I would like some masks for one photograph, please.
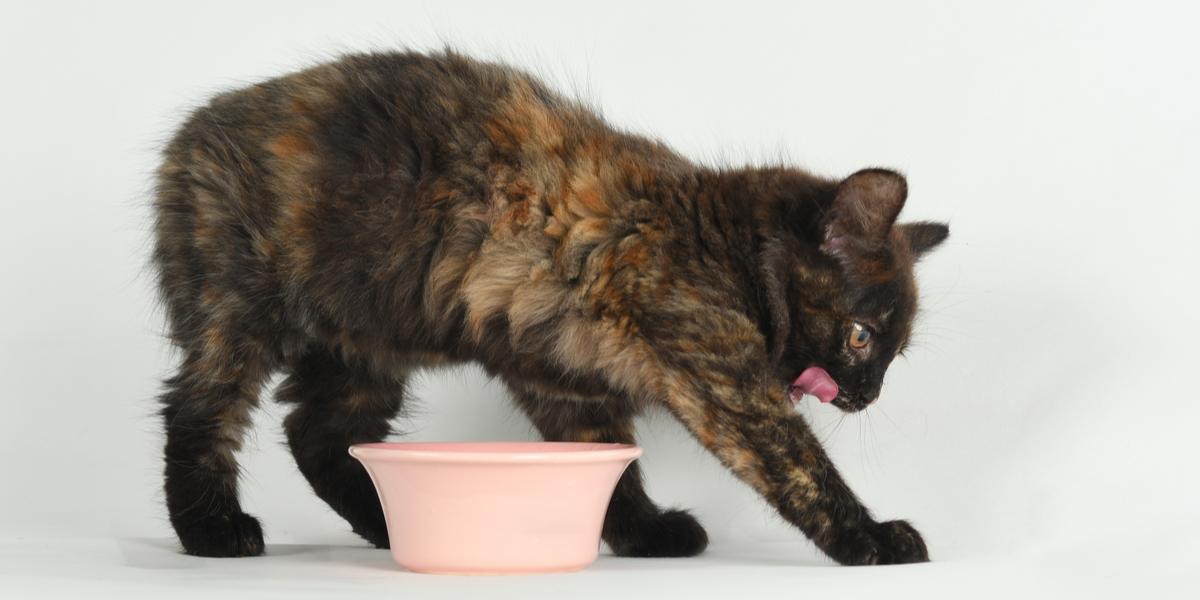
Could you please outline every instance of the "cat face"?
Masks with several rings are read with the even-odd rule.
[[[947,238],[948,226],[938,223],[894,224],[908,194],[904,178],[894,172],[874,169],[857,172],[838,185],[830,209],[818,220],[815,238],[821,243],[814,251],[804,252],[793,264],[793,287],[789,294],[790,337],[784,352],[785,377],[793,378],[790,390],[794,401],[807,392],[848,412],[857,412],[877,400],[888,365],[907,346],[917,308],[917,291],[912,270],[917,260]]]

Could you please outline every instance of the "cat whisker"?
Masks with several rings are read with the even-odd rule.
[[[831,439],[835,436],[842,426],[845,421],[847,415],[843,413],[839,417],[835,423],[832,429],[829,433],[825,438],[821,440],[822,445],[825,445]]]
[[[879,446],[880,446],[877,435],[874,429],[873,422],[869,411],[864,411],[866,415],[868,434],[873,451],[874,450],[873,454],[877,469],[882,470],[882,462],[878,453]]]
[[[903,434],[903,431],[890,416],[882,406],[878,406],[878,412],[899,432]]]

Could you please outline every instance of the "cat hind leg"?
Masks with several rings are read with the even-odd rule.
[[[287,378],[277,391],[278,401],[296,405],[284,422],[289,446],[300,470],[319,497],[351,524],[353,531],[377,547],[386,549],[389,545],[387,529],[379,500],[367,472],[348,452],[349,445],[383,441],[391,432],[390,420],[400,412],[405,392],[405,377],[380,373],[363,363],[347,360],[324,348],[310,350],[294,363]]]
[[[615,489],[603,524],[602,537],[616,555],[635,557],[685,557],[699,554],[707,548],[708,536],[701,524],[686,510],[663,510],[651,500],[645,491],[639,466],[636,461],[625,470]],[[604,403],[586,403],[567,399],[547,398],[542,395],[513,390],[515,403],[531,419],[546,441],[577,441],[634,444],[633,421],[634,411],[627,401],[612,399]]]

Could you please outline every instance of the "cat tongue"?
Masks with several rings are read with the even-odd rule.
[[[838,395],[838,385],[828,373],[820,367],[813,366],[804,370],[793,383],[790,394],[793,403],[798,403],[804,394],[816,396],[822,403],[829,403]]]

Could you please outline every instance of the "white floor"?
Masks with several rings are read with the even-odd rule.
[[[0,2],[0,164],[4,165],[0,247],[0,600],[35,598],[479,598],[809,600],[980,598],[1200,598],[1200,405],[1196,394],[1200,341],[1196,173],[1200,171],[1200,80],[1195,73],[1200,2],[792,2],[650,3],[259,0],[253,3],[111,2]],[[599,109],[617,127],[651,135],[704,164],[796,164],[831,177],[876,164],[904,170],[912,192],[901,218],[950,220],[951,240],[920,266],[922,309],[912,351],[889,369],[884,398],[870,410],[850,417],[814,402],[800,407],[848,482],[878,518],[910,518],[926,536],[936,562],[917,566],[854,569],[832,566],[663,412],[637,424],[649,494],[663,506],[691,508],[714,538],[708,554],[690,560],[628,560],[605,556],[584,572],[564,575],[471,578],[415,575],[395,568],[386,552],[367,550],[312,492],[294,465],[279,425],[287,409],[265,399],[243,454],[242,507],[261,518],[271,544],[262,559],[207,560],[179,555],[162,507],[162,426],[154,399],[179,358],[168,351],[148,258],[151,248],[150,188],[161,145],[188,110],[218,91],[271,77],[349,49],[437,48],[447,44],[473,55],[516,63]],[[511,409],[502,386],[469,369],[419,377],[403,440],[533,440],[532,426]]]
[[[397,569],[387,552],[348,545],[270,544],[267,556],[245,559],[203,559],[178,554],[171,539],[111,539],[13,538],[0,541],[0,598],[112,597],[231,598],[510,598],[557,597],[575,599],[598,598],[734,598],[787,597],[1006,598],[1200,598],[1200,574],[1193,565],[1159,560],[1172,554],[1139,547],[1135,540],[1114,541],[1138,556],[1120,558],[1103,545],[1085,543],[1018,556],[995,556],[900,567],[845,568],[831,565],[804,542],[739,545],[717,542],[705,555],[690,559],[628,559],[605,555],[583,572],[549,575],[482,577],[423,575]]]

